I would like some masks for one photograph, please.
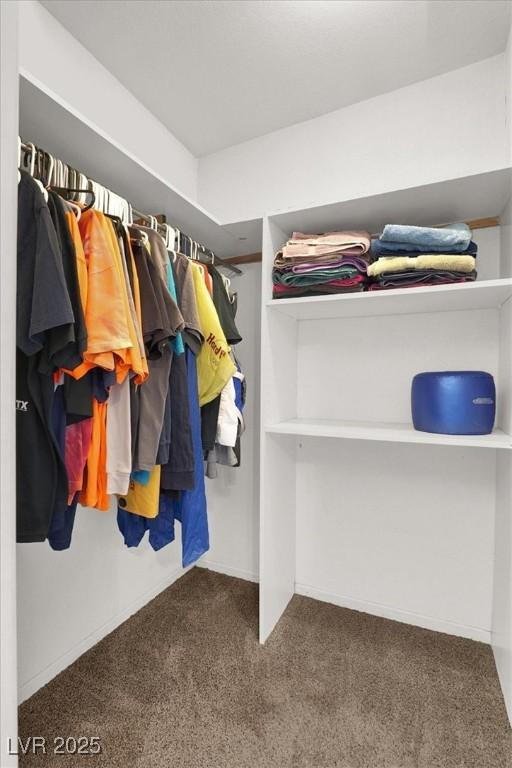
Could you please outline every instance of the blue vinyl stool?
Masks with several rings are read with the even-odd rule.
[[[480,371],[447,371],[443,372],[425,372],[415,375],[412,382],[411,398],[412,416],[415,429],[426,432],[456,435],[481,435],[491,433],[494,425],[496,407],[495,403],[496,395],[494,379],[491,374]]]

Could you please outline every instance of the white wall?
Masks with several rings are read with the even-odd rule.
[[[223,221],[234,221],[289,208],[298,208],[399,189],[500,168],[509,164],[510,158],[506,139],[504,91],[505,87],[505,63],[503,54],[475,64],[398,90],[229,148],[201,159],[199,163],[199,201]]]
[[[15,370],[16,274],[16,236],[17,172],[16,168],[18,91],[17,84],[17,53],[16,38],[18,18],[18,7],[12,3],[0,3],[1,66],[0,71],[0,129],[1,137],[0,156],[1,189],[0,212],[0,332],[1,355],[10,374],[0,378],[0,489],[1,493],[0,538],[0,765],[4,768],[17,766],[16,756],[8,755],[8,739],[15,745],[17,736],[16,637],[16,563],[15,530],[16,526],[15,481],[15,378],[12,374]]]
[[[133,95],[36,0],[25,0],[18,4],[20,12],[19,37],[19,61],[21,73],[26,75],[59,102],[63,103],[79,116],[83,116],[102,133],[114,138],[117,143],[163,177],[172,179],[174,187],[193,200],[197,199],[197,160]],[[145,41],[141,39],[141,51],[134,51],[134,56],[143,55]],[[37,137],[23,137],[27,140],[37,141]],[[118,39],[112,44],[123,44]]]
[[[492,594],[496,455],[494,451],[419,445],[377,444],[364,441],[303,440],[297,454],[296,591],[343,606],[441,631],[490,642]]]
[[[510,29],[507,46],[504,56],[505,74],[505,89],[506,111],[507,137],[509,152],[509,157],[512,162],[512,23]]]
[[[259,485],[259,390],[260,368],[260,298],[261,264],[244,265],[242,276],[232,280],[233,287],[237,290],[239,299],[236,323],[244,340],[234,349],[247,379],[247,402],[244,414],[247,429],[242,437],[241,467],[234,469],[219,466],[218,479],[206,480],[210,529],[210,550],[201,561],[202,565],[227,574],[252,580],[258,580]]]
[[[63,552],[53,552],[47,543],[17,544],[18,604],[18,680],[20,701],[24,700],[175,580],[182,573],[181,560],[180,527],[177,523],[177,541],[156,553],[150,547],[146,537],[138,548],[127,550],[117,527],[115,511],[103,512],[78,506],[77,517],[71,548]]]

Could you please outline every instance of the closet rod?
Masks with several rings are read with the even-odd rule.
[[[473,230],[499,226],[500,222],[499,217],[486,217],[482,218],[465,221],[465,223]],[[225,260],[229,265],[241,264],[258,263],[262,261],[262,255],[260,251],[255,253],[232,257]],[[378,237],[380,233],[374,233],[371,237]],[[434,225],[437,226],[445,226],[443,225]]]
[[[203,254],[211,259],[210,264],[224,267],[237,275],[242,275],[243,272],[227,260],[217,256],[209,249],[197,243],[198,248]],[[157,220],[164,217],[159,215],[158,217],[149,215],[141,212],[137,210],[130,204],[131,211],[133,216],[151,223],[153,219],[157,221],[157,231],[162,235],[162,229],[165,233],[165,228],[162,221]],[[20,149],[31,154],[33,150],[42,151],[36,145],[27,143],[20,140],[19,145]],[[193,238],[188,235],[181,233],[184,237],[188,238],[192,242],[196,242]],[[181,232],[177,227],[170,227],[177,230]],[[88,179],[90,178],[85,174],[82,174]]]

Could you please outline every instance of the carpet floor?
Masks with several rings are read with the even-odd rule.
[[[264,648],[257,641],[258,600],[257,585],[201,569],[193,569],[77,660],[19,708],[20,738],[43,734],[51,751],[57,736],[99,736],[103,752],[98,756],[28,755],[20,759],[21,768],[73,767],[144,768],[511,768],[512,741],[491,650],[487,645],[432,632],[296,596]]]

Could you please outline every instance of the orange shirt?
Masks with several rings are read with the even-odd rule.
[[[73,211],[66,210],[65,216],[74,246],[76,257],[77,272],[81,302],[84,313],[87,305],[88,285],[88,279],[87,264],[80,233],[76,216]]]
[[[110,370],[117,370],[118,361],[122,369],[130,358],[129,351],[133,344],[130,332],[123,291],[124,280],[121,276],[115,250],[112,246],[110,221],[99,211],[91,209],[82,213],[78,225],[83,244],[83,248],[87,264],[88,280],[87,302],[84,310],[88,339],[87,349],[84,354],[84,361],[71,373],[77,380],[92,368],[97,366]]]
[[[110,497],[107,493],[106,448],[106,425],[107,403],[100,403],[93,398],[92,434],[88,454],[86,468],[84,472],[82,491],[79,497],[79,503],[83,506],[94,507],[102,511],[109,511]]]
[[[142,360],[141,351],[138,338],[130,308],[128,294],[128,288],[122,263],[122,256],[119,249],[119,245],[112,222],[107,218],[106,223],[111,247],[118,273],[120,290],[125,313],[126,322],[131,344],[124,355],[122,350],[114,350],[117,357],[116,372],[117,381],[121,383],[126,377],[131,369],[140,379],[144,380],[147,376]]]

